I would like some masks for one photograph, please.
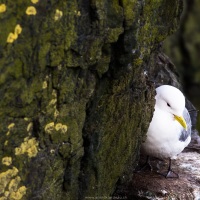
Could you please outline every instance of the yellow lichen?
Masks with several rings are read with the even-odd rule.
[[[14,33],[9,33],[8,37],[7,38],[7,43],[13,43],[18,37],[18,35]]]
[[[54,20],[56,21],[61,19],[63,15],[63,12],[58,9],[56,9],[56,12],[54,16]]]
[[[15,123],[10,123],[12,124],[9,124],[7,128],[10,130],[15,126]]]
[[[27,188],[24,186],[18,187],[21,181],[21,178],[18,176],[16,176],[18,172],[18,171],[14,166],[12,170],[7,170],[7,171],[0,174],[1,177],[1,174],[3,178],[1,179],[0,180],[3,182],[0,182],[0,194],[2,194],[5,196],[1,197],[0,196],[0,200],[4,200],[5,197],[5,200],[18,200],[22,199],[22,198],[26,193]],[[5,192],[5,187],[8,190],[6,191]],[[8,188],[7,186],[8,184]]]
[[[4,194],[5,197],[9,197],[10,192],[9,191],[5,191]]]
[[[18,147],[16,147],[15,150],[15,155],[21,155],[22,153],[22,149]]]
[[[53,90],[52,92],[52,96],[57,97],[57,93],[56,90]]]
[[[77,16],[81,16],[81,12],[80,11],[76,11],[75,9],[75,13]]]
[[[45,126],[45,132],[51,134],[55,128],[56,131],[61,131],[62,133],[66,133],[68,128],[67,125],[63,125],[62,123],[57,123],[55,126],[54,122],[52,122],[48,124]]]
[[[6,157],[2,158],[2,164],[9,166],[12,164],[12,157]]]
[[[62,131],[62,133],[66,133],[68,128],[67,125],[62,125],[61,133]]]
[[[27,188],[24,186],[20,187],[16,192],[13,192],[15,191],[11,192],[10,197],[9,195],[10,200],[18,200],[22,199],[22,198],[26,193]]]
[[[54,115],[54,119],[55,117],[56,119],[59,114],[59,112],[57,108],[57,103],[56,105],[57,101],[57,92],[58,91],[54,90],[52,92],[52,98],[49,103],[48,105],[48,109],[52,111],[52,114]]]
[[[36,138],[33,138],[29,139],[29,137],[25,137],[27,138],[24,138],[24,142],[20,145],[20,147],[15,148],[15,155],[21,155],[27,153],[29,158],[34,157],[37,155],[38,151],[37,147],[38,145],[38,140],[37,142]]]
[[[24,138],[24,142],[27,142],[29,139],[29,137],[25,137],[27,138]]]
[[[15,167],[11,168],[13,169],[8,169],[7,171],[0,173],[0,194],[3,194],[5,191],[5,189],[10,181],[12,181],[10,180],[18,174],[18,169]]]
[[[37,155],[38,151],[37,146],[33,145],[35,146],[31,146],[33,147],[27,149],[27,153],[29,157],[35,157]]]
[[[30,119],[31,118],[25,117],[24,116],[24,121],[27,121],[27,123]]]
[[[62,124],[61,123],[57,123],[55,126],[55,130],[58,131],[61,129],[62,129]]]
[[[18,23],[15,28],[15,29],[14,33],[18,35],[21,34],[22,30],[22,28]]]
[[[17,191],[18,186],[21,180],[22,179],[18,176],[16,177],[10,181],[8,188],[10,192],[15,191]]]
[[[22,28],[18,23],[15,28],[14,33],[11,32],[11,34],[10,32],[7,38],[7,43],[12,43],[17,39],[19,34],[21,34],[22,30]]]
[[[39,0],[31,0],[32,3],[35,4],[39,2]]]
[[[26,14],[29,15],[36,15],[37,13],[36,8],[33,6],[29,6],[26,10]]]
[[[8,132],[6,134],[8,137],[10,135],[10,131],[14,128],[15,124],[16,123],[13,123],[9,124],[7,128],[8,128]]]
[[[30,122],[27,127],[27,132],[28,132],[32,131],[33,125],[33,124],[34,123]]]
[[[6,11],[6,5],[5,4],[1,4],[0,7],[0,13],[2,13]]]
[[[56,109],[55,108],[54,117],[55,118],[57,118],[58,114],[59,116],[59,111]]]
[[[45,132],[50,134],[54,129],[54,122],[52,122],[48,124],[45,126]]]
[[[49,103],[49,107],[51,105],[55,105],[57,101],[57,99],[52,99]]]
[[[7,197],[3,196],[5,197],[0,197],[0,200],[8,200]]]
[[[42,87],[44,89],[48,88],[47,87],[47,81],[44,81]]]
[[[77,13],[77,16],[81,16],[81,12],[79,10]]]

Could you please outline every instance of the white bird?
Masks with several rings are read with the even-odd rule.
[[[141,148],[141,152],[146,155],[147,155],[147,159],[146,163],[150,165],[149,162],[149,156],[155,157],[160,159],[164,159],[168,158],[170,162],[169,163],[168,171],[165,177],[170,177],[173,172],[178,178],[178,174],[177,174],[171,170],[171,159],[175,158],[178,154],[182,152],[185,147],[190,143],[191,137],[191,120],[188,111],[185,107],[185,98],[180,90],[172,86],[166,85],[162,85],[156,89],[156,93],[155,100],[156,98],[155,108],[152,120],[149,126],[147,134],[146,139],[142,144]]]

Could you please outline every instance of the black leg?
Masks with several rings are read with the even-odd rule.
[[[144,171],[145,169],[149,169],[151,172],[153,168],[152,167],[150,163],[150,156],[147,156],[146,161],[140,168],[139,166],[139,169],[134,170],[137,172]]]
[[[171,159],[169,159],[169,166],[168,166],[168,171],[167,174],[165,175],[165,178],[179,178],[179,175],[176,172],[172,171],[172,169],[171,169]],[[173,175],[173,174],[175,174]],[[175,175],[175,176],[174,176]]]
[[[175,172],[172,170],[171,165],[171,159],[169,159],[169,162],[168,169],[167,173],[158,173],[164,176],[166,178],[179,178],[179,175]]]

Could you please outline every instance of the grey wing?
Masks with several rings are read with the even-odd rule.
[[[183,142],[190,136],[191,136],[191,125],[192,127],[190,115],[187,109],[185,108],[183,112],[183,118],[185,119],[187,126],[187,130],[183,129],[179,138],[179,140]]]

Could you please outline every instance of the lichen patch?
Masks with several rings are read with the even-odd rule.
[[[55,108],[54,117],[55,118],[57,118],[58,114],[59,116],[59,111],[56,109]]]
[[[81,16],[81,12],[76,10],[75,9],[75,14],[80,17]]]
[[[50,134],[54,129],[54,122],[50,122],[52,123],[48,123],[45,127],[45,132]]]
[[[45,132],[50,134],[55,130],[56,131],[60,131],[62,133],[66,133],[68,128],[67,125],[65,125],[61,123],[54,124],[54,122],[52,122],[48,124],[45,126]]]
[[[7,43],[13,43],[18,37],[18,35],[11,32],[11,34],[10,32],[7,38]]]
[[[12,43],[17,39],[19,34],[21,34],[22,30],[22,28],[18,23],[15,27],[14,33],[11,32],[11,34],[10,32],[7,38],[7,43]]]
[[[30,122],[27,127],[27,132],[31,132],[33,128],[33,122]]]
[[[31,0],[32,3],[35,4],[39,2],[39,0]]]
[[[20,176],[16,176],[15,178],[11,180],[8,187],[9,191],[13,192],[11,191],[17,191],[17,188],[21,180]]]
[[[42,87],[44,89],[46,89],[48,85],[46,80],[45,82],[44,80]]]
[[[2,158],[2,164],[7,165],[5,166],[10,166],[12,163],[12,157],[6,157]]]
[[[59,112],[57,108],[57,92],[58,91],[54,90],[52,92],[52,98],[49,102],[48,106],[47,107],[48,112],[51,112],[56,120],[57,116],[58,118]]]
[[[15,127],[15,123],[10,123],[12,124],[9,124],[7,128],[10,130],[13,129],[14,125]]]
[[[0,197],[0,200],[18,200],[22,199],[22,198],[26,193],[27,188],[24,186],[19,187],[21,180],[20,176],[17,176],[18,172],[18,169],[15,167],[11,168],[13,169],[8,169],[7,171],[0,173],[0,194],[4,196]]]
[[[15,124],[16,123],[13,123],[9,124],[7,128],[8,128],[8,133],[7,131],[6,135],[9,136],[12,129],[14,128]]]
[[[57,99],[52,99],[49,103],[49,107],[51,105],[55,105],[57,101]]]
[[[32,158],[30,157],[35,157],[37,155],[38,151],[37,146],[38,148],[38,140],[37,142],[36,138],[32,138],[27,137],[23,139],[25,140],[24,141],[20,146],[20,147],[15,148],[15,155],[19,156],[17,155],[27,154],[28,156],[28,157]]]
[[[52,92],[52,96],[56,98],[57,98],[57,94],[56,90],[53,90]]]
[[[37,13],[37,11],[35,7],[33,6],[29,6],[28,8],[27,6],[26,13],[28,15],[36,15]]]
[[[8,141],[7,139],[4,143],[4,146],[7,146],[8,145]]]
[[[10,131],[9,130],[6,134],[8,137],[10,135]]]
[[[8,169],[7,171],[0,173],[0,194],[3,194],[4,193],[6,188],[8,184],[11,180],[11,179],[17,175],[18,173],[18,169],[15,167],[11,168],[13,169]]]
[[[55,126],[55,130],[57,131],[61,131],[63,133],[67,132],[67,126],[60,123],[57,123]]]
[[[63,12],[58,9],[56,9],[56,12],[54,16],[54,20],[57,21],[61,19],[63,15]]]
[[[27,188],[24,186],[20,187],[17,191],[13,191],[10,195],[10,199],[13,200],[18,200],[22,199],[22,198],[26,193]]]
[[[17,24],[15,28],[15,29],[14,33],[18,35],[21,34],[22,30],[22,28],[20,24]]]
[[[24,117],[25,122],[26,121],[30,121],[30,118],[26,117]]]
[[[6,11],[6,5],[4,4],[0,4],[0,13],[2,13]]]

